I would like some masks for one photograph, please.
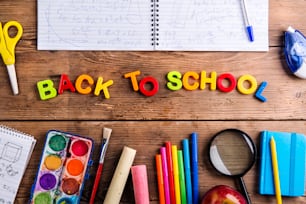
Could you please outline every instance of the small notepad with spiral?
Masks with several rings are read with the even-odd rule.
[[[36,139],[32,136],[0,124],[0,201],[4,203],[14,203],[15,198],[26,168],[30,158],[33,150],[36,143]]]
[[[219,1],[205,0],[198,1],[182,0],[178,1],[170,0],[136,0],[114,1],[87,1],[83,0],[73,1],[64,1],[56,0],[50,1],[42,0],[38,0],[38,50],[133,50],[150,51],[154,50],[161,51],[268,51],[268,10],[269,0],[248,0],[248,14],[253,26],[254,38],[254,42],[250,42],[247,35],[240,1],[233,1],[223,0]]]

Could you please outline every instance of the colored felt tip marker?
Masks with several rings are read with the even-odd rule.
[[[197,204],[199,203],[199,199],[198,176],[198,150],[197,133],[192,133],[191,136],[191,168],[192,184],[192,188],[193,204]]]
[[[186,194],[187,202],[188,204],[192,204],[192,190],[191,173],[190,156],[189,144],[189,140],[188,139],[184,139],[182,142],[183,148],[183,157],[185,173],[186,190]]]
[[[166,203],[165,200],[165,194],[164,187],[163,176],[162,161],[161,156],[160,154],[156,154],[155,158],[156,162],[157,179],[158,186],[159,198],[159,202],[160,204],[164,204]]]
[[[165,202],[166,204],[170,204],[171,203],[170,198],[169,184],[168,171],[167,161],[166,154],[166,149],[165,147],[161,147],[160,150],[161,158],[162,162],[163,178],[164,185],[165,197]]]
[[[179,176],[180,191],[181,195],[181,204],[187,204],[186,189],[185,176],[184,165],[183,156],[183,152],[182,150],[178,150],[177,155],[178,153],[178,160]]]
[[[168,171],[169,187],[170,195],[170,199],[171,203],[174,203],[176,199],[175,194],[174,176],[173,162],[172,153],[172,147],[171,142],[167,141],[166,143],[165,141],[166,155]]]
[[[181,202],[180,188],[179,177],[179,173],[178,160],[177,147],[176,145],[172,145],[172,156],[173,166],[174,184],[175,194],[175,198],[176,204],[180,204]]]
[[[242,0],[242,7],[244,18],[246,29],[247,34],[249,39],[249,41],[253,42],[254,40],[253,26],[251,25],[248,14],[247,4],[246,1],[248,0]]]

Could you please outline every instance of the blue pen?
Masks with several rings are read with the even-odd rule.
[[[189,145],[189,141],[188,139],[184,139],[182,142],[183,146],[183,153],[184,163],[185,173],[186,191],[187,203],[190,204],[192,204],[192,186],[191,179],[190,162],[190,156]]]
[[[246,29],[248,36],[249,39],[252,43],[254,40],[253,28],[249,20],[248,13],[247,5],[246,0],[242,0],[242,7],[244,18]]]
[[[191,168],[192,184],[193,204],[198,204],[199,202],[199,197],[198,180],[198,157],[197,137],[197,133],[192,133],[191,136]]]

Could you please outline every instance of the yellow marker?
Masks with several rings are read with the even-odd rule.
[[[273,137],[272,136],[270,140],[271,156],[272,160],[272,164],[274,179],[275,192],[277,203],[278,204],[282,204],[281,192],[280,185],[279,175],[278,166],[277,156],[276,145],[275,141]]]
[[[180,186],[179,179],[179,175],[178,160],[177,151],[177,147],[176,145],[172,145],[172,153],[173,169],[174,183],[175,191],[175,195],[176,203],[181,203]]]

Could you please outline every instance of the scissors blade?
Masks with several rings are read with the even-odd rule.
[[[7,65],[7,69],[9,77],[12,90],[14,95],[17,95],[19,92],[17,78],[16,74],[15,65],[13,64],[9,65]]]

